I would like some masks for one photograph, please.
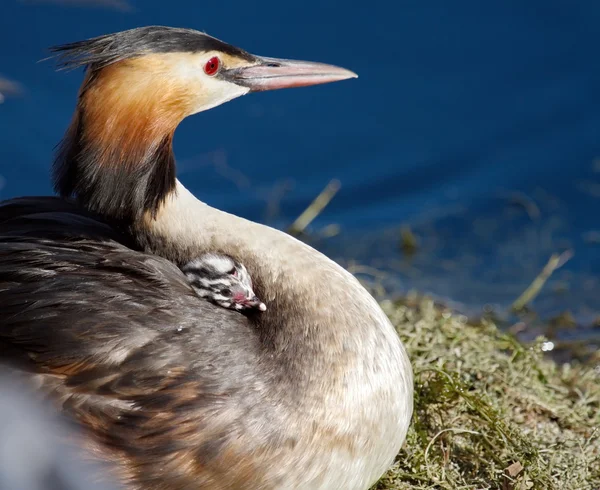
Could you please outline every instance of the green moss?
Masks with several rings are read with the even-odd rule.
[[[376,489],[500,489],[505,490],[552,489],[595,490],[600,487],[600,374],[592,369],[567,365],[560,366],[542,356],[541,339],[531,346],[525,346],[487,321],[477,325],[469,324],[466,319],[437,307],[431,301],[412,299],[401,303],[383,302],[382,306],[391,319],[410,354],[415,374],[415,412],[407,440],[393,467],[377,484]]]

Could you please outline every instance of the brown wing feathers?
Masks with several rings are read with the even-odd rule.
[[[47,201],[46,212],[25,214],[33,209],[26,201],[7,209],[0,206],[0,292],[0,347],[4,358],[22,367],[91,434],[101,453],[112,452],[120,458],[130,477],[135,476],[144,489],[154,489],[157,481],[169,481],[176,488],[212,488],[211,479],[224,483],[233,456],[240,450],[237,424],[243,409],[235,399],[252,374],[257,341],[243,316],[199,300],[178,268],[168,260],[134,251],[109,238],[100,239],[106,225],[57,201],[57,210],[52,210],[53,200]],[[247,470],[235,473],[249,482],[260,478],[247,459]],[[215,355],[217,345],[227,343],[230,349]],[[206,482],[200,487],[197,474],[201,469]],[[45,236],[44,229],[53,229],[52,239]],[[36,227],[26,227],[30,220],[36,220]],[[164,471],[172,472],[172,477],[164,479]],[[197,358],[205,361],[196,366]]]

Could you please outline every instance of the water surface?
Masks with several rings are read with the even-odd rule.
[[[18,83],[22,94],[12,84],[0,109],[0,198],[51,192],[48,175],[54,147],[69,121],[82,73],[56,73],[51,62],[36,63],[47,55],[46,47],[141,25],[157,24],[197,28],[260,55],[316,60],[338,64],[358,72],[359,79],[324,86],[252,95],[186,120],[177,132],[175,144],[181,181],[207,203],[245,217],[285,229],[331,179],[340,179],[341,191],[311,226],[313,234],[332,223],[341,227],[340,236],[318,242],[318,246],[343,262],[353,258],[389,272],[400,290],[416,288],[453,300],[470,310],[480,310],[488,303],[502,309],[511,303],[536,275],[553,253],[571,249],[575,256],[555,275],[533,305],[548,317],[570,309],[580,325],[591,327],[599,316],[600,230],[600,70],[597,51],[600,3],[590,0],[570,4],[555,0],[474,2],[412,1],[339,2],[316,0],[297,2],[221,2],[86,0],[3,1],[0,11],[0,76]],[[399,252],[400,225],[410,226],[420,242],[416,255],[409,259]],[[591,328],[580,328],[574,334],[580,338],[597,336]]]

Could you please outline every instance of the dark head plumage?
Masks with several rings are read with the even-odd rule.
[[[196,52],[217,51],[250,61],[254,60],[254,56],[238,47],[231,45],[199,31],[189,29],[158,26],[147,26],[114,33],[76,42],[51,47],[50,50],[54,55],[60,70],[69,70],[85,67],[100,69],[117,62],[150,54],[182,52]]]
[[[243,50],[196,30],[158,26],[148,26],[110,34],[50,48],[60,70],[71,70],[84,67],[87,74],[80,90],[79,101],[71,126],[58,148],[53,174],[56,192],[65,197],[74,196],[91,209],[101,210],[107,215],[130,222],[146,211],[154,214],[166,196],[175,186],[174,158],[172,152],[172,134],[179,121],[194,110],[187,107],[202,89],[201,84],[179,79],[176,72],[169,73],[168,56],[180,60],[182,56],[190,56],[184,60],[193,67],[195,57],[211,51],[252,65],[256,58]],[[112,181],[110,186],[98,186],[100,167],[103,167],[102,179]],[[152,89],[161,86],[160,96]],[[145,74],[135,79],[135,72]],[[125,71],[118,68],[127,62]],[[139,83],[144,76],[147,83]],[[199,61],[198,72],[203,72]],[[141,125],[153,127],[153,131]]]

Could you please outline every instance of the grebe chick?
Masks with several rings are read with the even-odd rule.
[[[265,312],[266,306],[255,294],[252,287],[252,280],[245,266],[227,255],[210,253],[205,253],[184,265],[182,269],[194,290],[200,296],[220,306],[238,311],[255,308]]]

